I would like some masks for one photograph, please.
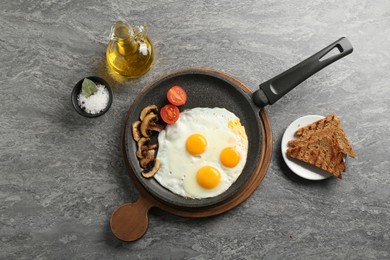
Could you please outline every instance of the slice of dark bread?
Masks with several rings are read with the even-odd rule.
[[[308,142],[314,138],[326,136],[332,139],[333,142],[338,144],[341,152],[354,158],[355,157],[355,153],[349,140],[348,139],[346,134],[341,125],[339,118],[335,114],[331,114],[323,119],[317,121],[311,124],[301,128],[294,133],[300,137],[294,140],[289,141],[288,145],[293,147],[305,145]]]
[[[345,166],[342,153],[338,146],[334,144],[334,142],[330,137],[325,136],[314,138],[302,145],[293,147],[287,149],[287,155],[291,157],[305,162],[311,164],[328,172],[340,179],[342,178],[341,171],[345,171]]]
[[[334,126],[337,127],[340,125],[340,121],[336,114],[330,114],[324,118],[308,125],[300,128],[295,132],[295,135],[300,136],[308,136],[312,134],[314,132],[330,126]]]

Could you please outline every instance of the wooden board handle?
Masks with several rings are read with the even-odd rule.
[[[134,241],[140,238],[145,234],[148,227],[149,220],[148,219],[148,212],[152,205],[149,201],[141,197],[134,203],[127,203],[120,206],[116,208],[111,217],[110,223],[111,229],[114,235],[119,239],[125,241]]]

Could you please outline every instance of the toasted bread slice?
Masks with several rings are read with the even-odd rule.
[[[312,134],[314,132],[330,126],[334,126],[337,127],[340,125],[340,121],[336,114],[331,114],[322,119],[312,123],[306,126],[302,127],[297,130],[296,129],[295,135],[300,136],[308,136]]]
[[[343,156],[338,146],[334,144],[333,140],[326,136],[322,136],[311,140],[304,145],[288,148],[287,155],[293,158],[306,162],[322,169],[330,173],[340,179],[342,178],[341,171],[345,171],[345,165],[343,160]]]
[[[322,119],[317,121],[311,124],[301,128],[296,131],[296,135],[301,136],[297,139],[289,141],[288,145],[293,147],[298,146],[304,145],[308,142],[314,137],[319,137],[326,136],[332,139],[334,141],[336,139],[341,152],[354,158],[355,157],[355,153],[349,140],[341,125],[340,121],[336,114],[332,114]]]

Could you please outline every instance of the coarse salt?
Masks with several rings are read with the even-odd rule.
[[[85,96],[80,93],[78,96],[78,103],[80,107],[90,114],[95,114],[99,113],[104,109],[107,107],[109,99],[109,93],[107,89],[104,85],[100,85],[98,84],[96,85],[97,89],[97,92],[88,97]]]

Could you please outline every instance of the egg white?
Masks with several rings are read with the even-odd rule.
[[[240,175],[245,165],[247,156],[248,146],[248,142],[245,130],[240,135],[229,126],[229,122],[235,121],[239,123],[239,118],[229,111],[223,108],[194,108],[182,112],[178,121],[174,124],[169,125],[158,135],[159,148],[157,157],[161,165],[159,170],[154,177],[161,185],[174,193],[184,197],[199,199],[218,196],[228,189],[237,179]],[[209,165],[218,169],[221,174],[220,182],[217,187],[210,189],[206,189],[200,186],[196,180],[196,173],[201,167]],[[187,138],[191,135],[197,133],[206,137],[208,144],[205,152],[198,156],[195,156],[188,153],[185,146]],[[240,162],[233,168],[228,168],[222,165],[220,161],[220,153],[224,148],[235,146],[241,156]]]

